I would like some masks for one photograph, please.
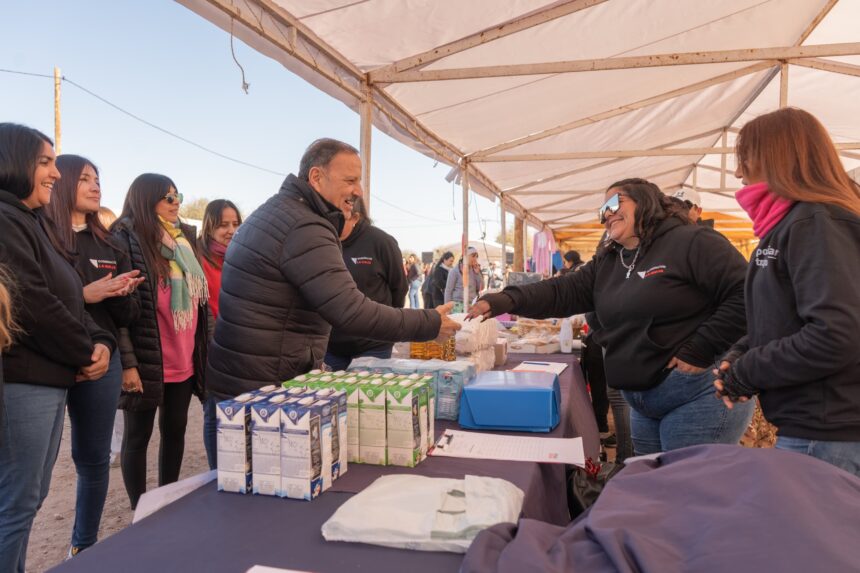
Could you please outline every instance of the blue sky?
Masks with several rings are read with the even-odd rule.
[[[0,39],[0,69],[49,74],[58,66],[64,76],[122,108],[154,124],[228,156],[278,172],[294,172],[305,146],[318,137],[334,137],[359,146],[359,118],[354,112],[237,40],[234,48],[251,87],[248,96],[241,89],[241,73],[231,58],[229,35],[182,6],[168,0],[0,1],[0,20],[5,24]],[[229,197],[247,214],[279,189],[283,176],[239,165],[205,152],[132,119],[65,81],[62,87],[62,152],[86,155],[100,167],[104,204],[118,211],[130,182],[142,172],[160,172],[172,177],[187,199]],[[461,192],[443,179],[448,169],[374,130],[371,178],[372,215],[377,225],[395,236],[403,249],[422,250],[460,241]],[[53,80],[0,72],[0,120],[27,124],[54,136]],[[499,232],[499,206],[477,197],[470,211],[470,239],[480,239],[482,227],[487,229],[487,239],[494,240]]]

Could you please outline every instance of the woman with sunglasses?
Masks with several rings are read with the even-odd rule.
[[[44,208],[44,214],[51,222],[52,234],[58,251],[66,255],[84,282],[83,293],[86,309],[98,325],[118,339],[118,328],[130,325],[139,315],[139,299],[131,294],[144,279],[138,277],[140,270],[132,270],[128,255],[115,245],[99,218],[101,193],[98,170],[92,162],[77,155],[63,155],[57,158],[56,165],[62,177],[54,187],[50,204]],[[78,479],[75,519],[69,556],[73,556],[97,542],[99,526],[108,489],[111,434],[121,388],[122,372],[119,353],[113,353],[108,371],[99,379],[79,382],[68,391],[67,406],[71,424],[72,454]]]
[[[643,179],[627,179],[610,185],[599,215],[608,235],[592,262],[578,272],[530,285],[510,287],[497,294],[485,295],[473,308],[470,315],[488,317],[508,312],[535,318],[558,317],[593,311],[602,325],[594,340],[605,349],[605,369],[608,387],[619,389],[631,408],[630,419],[634,453],[642,455],[703,443],[738,443],[753,413],[751,403],[728,411],[713,394],[711,368],[745,331],[743,288],[746,261],[723,236],[708,228],[692,225],[684,209],[661,192],[657,186]]]
[[[213,325],[218,316],[222,269],[227,248],[242,222],[241,214],[235,204],[225,199],[218,199],[209,202],[205,209],[200,237],[197,242],[197,248],[202,268],[206,277],[209,294],[208,304]],[[217,464],[216,443],[216,410],[217,398],[208,395],[203,401],[204,419],[204,444],[210,469],[215,469]]]
[[[194,249],[196,231],[179,220],[179,209],[182,199],[173,181],[164,175],[147,173],[137,177],[130,186],[121,215],[112,228],[122,245],[129,250],[132,266],[148,279],[140,285],[141,316],[128,330],[128,337],[121,331],[120,345],[123,370],[123,393],[120,399],[125,421],[121,460],[123,478],[133,509],[146,489],[146,454],[157,410],[161,437],[158,480],[159,486],[177,481],[183,457],[188,406],[193,393],[202,399],[207,345],[207,284]]]
[[[827,131],[812,115],[800,109],[786,108],[754,118],[741,129],[736,142],[738,176],[745,185],[735,196],[754,222],[754,232],[761,240],[750,261],[746,284],[748,335],[736,345],[721,364],[715,385],[729,408],[735,409],[757,394],[765,417],[778,427],[776,447],[816,457],[860,476],[860,290],[860,189],[846,174]]]
[[[54,247],[42,215],[43,208],[50,203],[54,186],[60,177],[51,140],[37,130],[11,123],[0,123],[0,263],[14,280],[12,301],[13,317],[18,327],[12,334],[12,345],[3,353],[4,407],[0,448],[0,571],[24,571],[29,534],[37,511],[47,495],[62,433],[67,391],[77,383],[102,378],[107,371],[115,342],[110,333],[96,325],[85,309],[81,280],[74,268]]]

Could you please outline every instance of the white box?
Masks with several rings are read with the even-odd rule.
[[[337,433],[337,421],[336,416],[337,404],[327,399],[320,399],[317,395],[317,401],[314,405],[320,408],[320,440],[322,467],[322,492],[327,491],[331,487],[338,469],[335,465],[333,431]]]
[[[349,449],[348,408],[348,399],[347,392],[343,390],[336,390],[330,397],[331,401],[337,403],[337,443],[339,468],[337,474],[333,477],[336,479],[344,474],[348,471]],[[333,440],[335,439],[333,433]]]
[[[251,440],[252,462],[252,490],[254,494],[265,495],[276,495],[280,487],[280,463],[281,451],[280,424],[281,420],[280,411],[281,404],[286,400],[285,394],[269,394],[268,398],[254,403],[251,408]]]
[[[312,500],[322,492],[322,472],[323,468],[321,442],[321,408],[317,405],[314,397],[289,398],[281,408],[281,486],[278,492],[279,496],[295,499]]]

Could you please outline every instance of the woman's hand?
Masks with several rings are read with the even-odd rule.
[[[460,324],[452,319],[448,316],[453,308],[453,302],[448,303],[443,305],[437,306],[435,310],[439,313],[441,317],[440,330],[435,341],[440,344],[444,344],[447,340],[456,334],[456,332],[462,328]]]
[[[83,289],[84,301],[89,304],[93,304],[101,302],[107,298],[119,296],[126,285],[126,279],[116,280],[120,277],[112,277],[109,272],[107,275],[86,285]]]
[[[704,372],[707,368],[701,368],[697,367],[685,362],[677,357],[673,357],[669,362],[666,367],[668,369],[675,369],[681,372],[688,374],[698,374]]]
[[[142,382],[137,368],[129,368],[123,370],[122,377],[122,390],[126,392],[131,392],[142,393],[143,389]]]
[[[78,382],[86,380],[96,380],[102,377],[107,371],[109,367],[110,357],[110,348],[103,344],[95,344],[93,353],[91,358],[92,362],[90,365],[82,368],[76,378]]]
[[[484,300],[479,300],[471,306],[466,316],[466,320],[471,320],[480,317],[487,319],[492,316],[492,310],[490,304]]]

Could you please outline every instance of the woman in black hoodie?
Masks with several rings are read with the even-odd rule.
[[[38,508],[47,495],[62,433],[67,391],[78,382],[101,378],[108,368],[114,340],[110,333],[98,327],[85,310],[81,281],[75,270],[54,247],[42,224],[41,209],[50,202],[53,186],[60,177],[51,140],[36,130],[12,123],[0,123],[0,262],[15,277],[17,297],[13,301],[14,318],[20,327],[8,352],[3,357],[5,419],[2,430],[4,438],[0,446],[0,571],[24,571],[29,532]]]
[[[736,198],[752,219],[759,244],[751,259],[746,284],[748,335],[736,344],[722,363],[716,385],[730,409],[758,394],[765,417],[779,428],[776,447],[813,456],[860,476],[860,285],[860,188],[847,176],[827,131],[812,115],[800,109],[786,108],[754,118],[741,129],[737,141],[737,173],[746,187],[737,192]]]
[[[713,394],[711,368],[745,330],[743,291],[745,260],[720,233],[691,224],[684,210],[662,193],[656,185],[641,179],[630,179],[611,184],[606,193],[606,201],[599,213],[609,238],[591,263],[570,274],[529,285],[507,288],[499,294],[484,295],[471,311],[470,316],[490,316],[509,312],[535,318],[560,317],[594,311],[602,327],[594,336],[595,342],[604,348],[607,386],[621,390],[631,409],[631,431],[635,454],[648,454],[702,443],[738,443],[753,413],[751,403],[728,412]]]
[[[128,255],[113,242],[98,217],[101,195],[99,172],[92,162],[77,155],[61,155],[56,163],[62,177],[55,187],[51,202],[43,212],[52,223],[53,237],[59,252],[68,254],[84,284],[83,292],[86,308],[97,324],[117,338],[119,328],[129,326],[139,315],[139,299],[131,293],[145,279],[137,278],[140,270],[132,270]],[[107,373],[100,379],[80,382],[69,390],[67,405],[71,423],[71,451],[78,479],[74,525],[69,555],[73,556],[97,542],[99,525],[108,489],[109,475],[110,442],[122,380],[122,371],[119,353],[113,353]]]

